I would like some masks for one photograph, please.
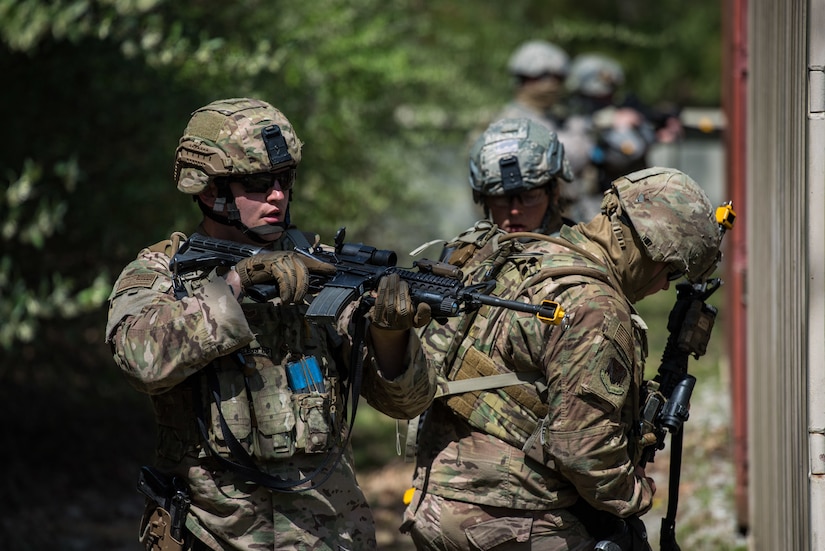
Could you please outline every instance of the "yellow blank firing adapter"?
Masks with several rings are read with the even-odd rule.
[[[736,214],[732,208],[732,204],[729,200],[727,203],[724,203],[717,208],[715,212],[716,220],[724,230],[728,230],[732,229],[736,216]]]
[[[403,498],[403,502],[405,505],[409,505],[412,501],[413,496],[415,491],[415,487],[411,487],[404,492]]]
[[[543,299],[540,308],[536,315],[540,321],[547,324],[560,325],[564,319],[566,314],[563,308],[557,302],[547,299]]]

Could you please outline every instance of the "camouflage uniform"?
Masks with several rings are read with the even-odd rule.
[[[698,280],[718,261],[719,235],[708,200],[693,182],[677,171],[653,169],[628,176],[605,200],[604,211],[590,223],[561,228],[560,236],[524,243],[512,240],[487,223],[478,224],[446,246],[450,259],[461,266],[467,284],[495,280],[495,296],[536,304],[551,298],[564,308],[566,315],[561,325],[541,324],[534,315],[484,306],[477,314],[452,319],[442,326],[432,323],[421,332],[424,350],[439,369],[441,388],[420,429],[413,497],[401,529],[410,533],[418,549],[540,549],[547,550],[592,549],[597,540],[585,525],[595,519],[571,512],[584,505],[620,529],[617,519],[640,515],[650,508],[653,495],[648,481],[634,474],[646,441],[639,432],[640,394],[646,354],[646,327],[632,306],[664,263]],[[484,384],[484,377],[517,374],[506,386]],[[662,246],[656,230],[667,239],[681,230],[685,241]],[[638,211],[628,201],[638,190]],[[659,216],[665,209],[672,213],[671,220]]]
[[[106,334],[116,362],[133,386],[151,397],[157,421],[157,467],[164,472],[177,474],[187,481],[193,502],[185,525],[197,539],[211,549],[311,549],[315,550],[372,549],[376,547],[373,520],[366,500],[356,482],[349,444],[335,463],[348,433],[343,382],[347,372],[351,340],[350,312],[334,327],[311,323],[304,317],[309,301],[289,305],[276,298],[266,302],[238,301],[217,268],[195,271],[181,277],[185,296],[179,298],[169,264],[182,234],[145,249],[122,272],[112,291]],[[369,349],[365,355],[362,393],[372,406],[395,418],[407,418],[418,414],[429,404],[435,387],[415,333],[410,332],[406,371],[395,380],[384,379]],[[263,474],[299,482],[294,489],[309,489],[300,493],[285,493],[260,485],[215,459],[209,448],[221,457],[238,462],[221,424],[221,413],[230,431]],[[287,363],[315,359],[323,376],[323,390],[311,392],[291,390],[285,369]],[[272,245],[272,250],[290,250],[305,245],[306,235],[291,229]],[[252,111],[237,116],[243,131],[261,109],[270,115],[272,106],[253,103]],[[198,187],[202,176],[195,169],[177,171],[189,186]],[[320,487],[311,487],[328,472],[332,473]],[[236,105],[221,105],[228,112],[239,113]],[[240,148],[240,162],[251,153]],[[322,473],[311,480],[304,478],[320,469]]]

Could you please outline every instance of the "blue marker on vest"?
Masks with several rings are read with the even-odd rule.
[[[306,393],[313,392],[324,393],[325,389],[320,368],[314,356],[309,356],[298,361],[287,364],[287,378],[290,389],[295,393]]]

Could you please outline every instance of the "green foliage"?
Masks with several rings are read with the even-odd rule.
[[[16,341],[29,342],[35,338],[40,320],[57,318],[64,319],[72,318],[81,313],[98,308],[110,291],[106,277],[99,275],[86,288],[76,291],[74,281],[43,261],[47,241],[62,229],[67,203],[61,196],[46,196],[46,190],[40,185],[43,175],[42,167],[26,159],[21,175],[10,174],[4,194],[0,195],[0,217],[3,221],[2,230],[3,252],[0,256],[0,288],[3,298],[0,302],[0,316],[5,321],[0,327],[0,346],[7,349]],[[55,177],[63,183],[63,191],[71,194],[77,183],[77,165],[73,160],[56,164],[53,170]],[[38,271],[38,265],[47,269]],[[21,259],[30,260],[23,265]]]

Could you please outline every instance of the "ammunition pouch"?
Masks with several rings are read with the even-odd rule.
[[[210,414],[203,422],[207,428],[207,444],[222,457],[228,458],[239,455],[233,449],[233,439],[242,449],[242,455],[248,455],[262,461],[272,461],[291,457],[298,453],[326,453],[335,446],[341,423],[336,417],[337,401],[337,377],[324,377],[319,381],[318,390],[308,392],[270,383],[279,380],[279,368],[268,362],[257,362],[254,356],[247,356],[247,373],[233,365],[216,371],[220,376],[206,376],[206,395],[212,398],[209,402]]]
[[[493,435],[520,449],[536,428],[537,422],[547,414],[548,409],[541,399],[534,382],[542,378],[540,373],[514,373],[499,369],[493,360],[473,347],[469,347],[452,381],[446,385],[459,391],[465,389],[460,381],[478,380],[484,386],[476,390],[458,393],[446,399],[447,406],[461,418],[477,429]],[[505,418],[487,415],[488,411],[517,411],[521,415],[512,415]],[[496,375],[508,376],[513,379],[508,382],[500,382]]]
[[[293,394],[292,398],[296,415],[296,441],[297,447],[307,453],[321,453],[329,451],[336,442],[340,429],[336,421],[336,395],[334,391],[321,393],[303,393]],[[337,380],[333,378],[325,380],[328,388],[332,389],[336,388]]]

